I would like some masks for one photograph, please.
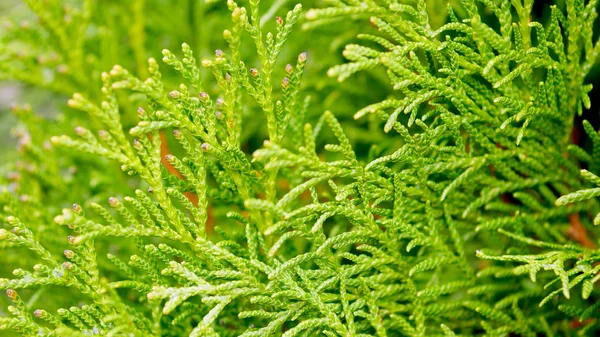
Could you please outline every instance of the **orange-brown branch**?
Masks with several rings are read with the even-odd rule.
[[[592,249],[596,249],[597,245],[589,238],[587,231],[581,222],[580,217],[578,213],[574,213],[569,215],[569,220],[571,225],[568,230],[567,234],[570,238],[579,243],[585,247]]]
[[[166,155],[171,154],[168,144],[168,140],[165,135],[164,130],[160,130],[159,134],[161,142],[161,161],[162,165],[166,168],[169,173],[175,176],[180,179],[184,180],[185,178],[173,165],[166,160]],[[207,208],[207,213],[206,232],[213,232],[213,222],[211,206]],[[185,192],[184,194],[189,201],[195,206],[193,207],[198,207],[198,196],[193,192]],[[148,133],[148,138],[152,139],[151,135]]]
[[[168,172],[182,180],[184,179],[183,175],[170,163],[166,160],[166,155],[171,154],[171,152],[168,145],[168,141],[164,132],[164,130],[159,131],[159,132],[161,143],[161,161],[162,165],[166,168]],[[151,139],[151,135],[147,136]]]

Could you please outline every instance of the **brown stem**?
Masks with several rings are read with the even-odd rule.
[[[567,232],[567,234],[570,238],[584,246],[584,247],[592,249],[596,249],[597,245],[589,238],[587,231],[581,222],[580,217],[578,213],[574,213],[569,215],[569,220],[571,224]]]

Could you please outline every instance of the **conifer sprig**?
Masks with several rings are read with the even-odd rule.
[[[581,321],[577,334],[592,335],[598,331],[595,284],[600,270],[597,243],[598,187],[597,145],[589,153],[571,143],[575,117],[591,105],[586,78],[600,51],[594,32],[596,1],[566,0],[563,5],[549,7],[547,20],[534,17],[532,0],[516,1],[463,0],[438,11],[437,1],[339,1],[326,8],[308,10],[306,28],[368,18],[377,31],[359,35],[362,44],[348,43],[343,53],[349,62],[332,67],[328,75],[347,82],[362,73],[385,71],[392,89],[389,96],[356,112],[356,120],[372,113],[387,134],[381,142],[355,140],[347,122],[329,110],[311,120],[301,87],[308,54],[302,52],[292,64],[280,65],[285,43],[301,17],[302,5],[291,8],[285,17],[272,17],[282,3],[277,3],[262,17],[258,0],[244,5],[228,0],[232,25],[222,33],[228,46],[199,62],[190,45],[183,43],[180,51],[162,50],[164,68],[152,57],[145,67],[143,20],[129,28],[134,68],[115,64],[110,71],[94,75],[102,81],[101,91],[88,88],[87,79],[73,80],[71,89],[83,88],[68,101],[69,107],[89,115],[92,121],[41,146],[50,131],[42,130],[28,107],[14,109],[30,131],[20,133],[19,155],[25,163],[16,167],[10,188],[0,194],[6,223],[0,230],[0,248],[22,253],[36,265],[19,268],[0,282],[12,303],[7,317],[0,317],[0,328],[29,336],[378,336],[573,336],[573,319]],[[86,1],[69,26],[57,14],[61,1],[28,4],[43,20],[46,32],[57,37],[61,58],[79,70],[89,59],[83,54],[94,1]],[[26,302],[16,292],[58,288],[70,292],[69,304]],[[265,121],[266,137],[254,131],[251,144],[243,136],[255,120]],[[65,163],[89,166],[90,177],[60,171]],[[134,1],[128,10],[141,20],[144,1]],[[61,36],[73,32],[77,45],[61,47]],[[584,122],[584,129],[595,146],[599,139],[592,125]],[[121,178],[122,184],[96,182],[108,173]],[[134,126],[127,118],[139,106]],[[45,208],[49,195],[60,200]],[[370,148],[366,156],[360,148],[365,142]],[[58,210],[66,202],[82,203]],[[35,189],[27,197],[28,180]],[[109,169],[114,162],[122,172]]]

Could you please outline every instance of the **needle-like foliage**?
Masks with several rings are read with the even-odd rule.
[[[203,61],[186,42],[177,50],[162,50],[162,64],[152,57],[146,62],[143,22],[134,21],[130,28],[131,53],[109,71],[96,73],[107,54],[84,46],[111,39],[90,34],[93,6],[110,6],[85,0],[65,26],[49,9],[59,1],[27,2],[45,27],[38,31],[71,76],[47,79],[38,62],[31,77],[21,71],[28,58],[8,56],[2,75],[56,91],[77,91],[67,103],[72,112],[54,128],[63,133],[70,116],[83,125],[58,136],[25,106],[13,109],[25,126],[19,133],[19,161],[7,177],[0,201],[7,220],[0,232],[7,263],[19,267],[0,281],[12,303],[0,318],[0,329],[15,331],[25,336],[377,336],[592,336],[600,331],[597,317],[600,256],[595,237],[600,219],[600,135],[587,120],[582,124],[593,145],[591,152],[574,144],[575,119],[591,106],[586,79],[600,52],[596,29],[596,1],[567,0],[547,8],[546,15],[535,16],[532,1],[333,1],[304,13],[300,3],[281,17],[271,18],[284,4],[276,1],[267,12],[254,0],[245,4],[227,1],[231,24],[221,35],[227,44]],[[301,84],[310,55],[302,52],[289,65],[280,64],[299,20],[309,35],[336,25],[353,27],[360,40],[346,44],[343,54],[348,62],[333,66],[326,74],[343,82],[370,72],[374,89],[381,81],[390,85],[385,97],[373,94],[370,104],[355,112],[355,120],[369,119],[367,138],[357,140],[351,132],[353,123],[330,111],[316,113]],[[16,50],[30,38],[9,34],[1,48]],[[142,17],[144,2],[137,0],[127,10]],[[317,82],[306,78],[317,98],[324,99]],[[55,303],[41,299],[56,293],[70,294]],[[341,83],[337,96],[357,97]],[[101,81],[101,91],[89,86],[92,79]],[[362,25],[367,18],[375,29]]]

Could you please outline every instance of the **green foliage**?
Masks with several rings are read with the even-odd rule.
[[[258,5],[259,1],[217,3],[139,0],[126,4],[110,1],[25,1],[40,23],[3,32],[1,76],[60,93],[76,92],[56,120],[42,120],[27,105],[13,108],[20,121],[17,161],[7,163],[0,203],[6,220],[0,233],[3,260],[1,285],[11,303],[0,315],[0,329],[28,336],[477,336],[594,336],[600,329],[597,318],[600,252],[595,241],[600,221],[600,138],[590,122],[582,122],[592,146],[591,153],[571,143],[576,118],[591,106],[586,78],[599,55],[595,1],[562,0],[536,17],[532,1],[328,1],[328,7],[289,5],[282,1]],[[188,22],[189,26],[167,26],[160,10]],[[347,61],[312,56],[335,53],[340,44]],[[162,50],[163,66],[145,50],[149,46]],[[325,50],[292,54],[298,47]],[[211,57],[199,58],[214,46],[220,46]],[[174,49],[181,35],[190,41]],[[322,76],[326,74],[344,83],[334,84]],[[221,31],[224,43],[210,32]],[[344,118],[358,109],[352,121]]]

